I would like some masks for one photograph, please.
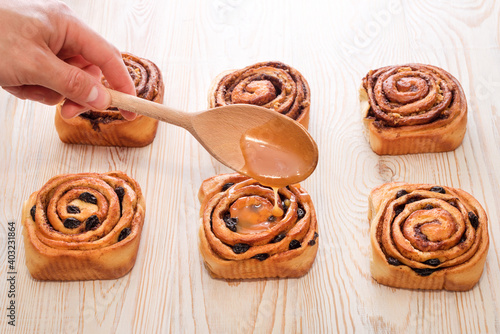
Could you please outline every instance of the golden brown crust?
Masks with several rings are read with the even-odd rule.
[[[38,191],[33,193],[24,204],[22,214],[23,232],[27,266],[33,278],[41,280],[78,280],[113,279],[125,275],[134,265],[139,245],[145,212],[145,201],[138,183],[123,173],[118,171],[101,174],[95,173],[67,174],[53,177]]]
[[[226,71],[222,73],[214,79],[209,90],[208,107],[212,108],[226,105],[239,103],[252,104],[271,109],[288,116],[295,120],[307,128],[309,121],[310,99],[310,91],[309,86],[306,80],[299,71],[285,64],[276,62],[262,62],[244,68],[240,70]]]
[[[388,66],[369,72],[363,79],[360,96],[364,124],[367,130],[370,144],[375,153],[392,155],[401,154],[435,152],[442,152],[456,149],[461,143],[465,134],[467,118],[467,102],[461,86],[457,79],[443,69],[431,65],[415,64]]]
[[[460,189],[422,184],[396,183],[383,184],[372,190],[369,199],[370,234],[372,250],[371,272],[374,279],[381,284],[396,287],[412,289],[442,289],[454,291],[463,291],[471,289],[479,280],[483,270],[489,245],[487,219],[484,209],[471,195]]]
[[[56,106],[55,125],[61,141],[72,144],[83,144],[105,146],[141,147],[149,144],[154,140],[158,125],[158,120],[140,115],[133,121],[125,120],[116,108],[100,111],[88,111],[71,119],[62,119],[60,112],[63,101]],[[161,72],[153,62],[127,53],[122,53],[123,60],[135,85],[137,96],[158,103],[163,103],[164,87]],[[103,84],[109,88],[107,81],[103,78]]]
[[[262,186],[252,179],[235,173],[218,175],[205,180],[202,184],[199,191],[201,224],[199,232],[200,243],[199,247],[206,266],[212,276],[217,278],[236,279],[242,279],[272,277],[299,277],[307,273],[314,261],[317,252],[318,242],[317,223],[316,214],[310,197],[304,189],[297,184],[279,190],[280,198],[279,204],[284,210],[283,216],[274,218],[273,223],[268,229],[255,233],[244,233],[229,228],[224,218],[237,200],[247,197],[257,197],[260,203],[267,204],[274,201],[274,195],[272,190]]]

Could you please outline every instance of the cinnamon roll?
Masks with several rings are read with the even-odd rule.
[[[24,244],[27,266],[33,278],[40,280],[79,280],[112,279],[120,277],[130,271],[135,262],[145,215],[145,201],[138,182],[121,172],[117,171],[102,174],[90,173],[60,175],[52,178],[39,190],[33,193],[25,203],[22,212]]]
[[[467,102],[462,88],[458,80],[446,71],[435,66],[419,64],[406,64],[408,65],[388,66],[369,72],[363,79],[360,91],[361,106],[364,123],[372,150],[379,155],[392,155],[418,153],[450,151],[456,149],[461,143],[465,134],[467,118]]]
[[[489,245],[487,219],[486,213],[477,200],[463,190],[449,187],[423,184],[387,183],[372,190],[369,199],[370,234],[372,250],[371,273],[374,279],[381,284],[395,287],[413,289],[442,289],[454,291],[470,290],[479,280],[482,273]]]
[[[313,264],[317,251],[318,244],[317,221],[313,204],[307,192],[298,184],[279,189],[276,198],[272,189],[261,185],[251,178],[236,174],[224,174],[212,177],[203,182],[199,191],[201,224],[199,232],[199,248],[204,259],[205,266],[214,278],[239,279],[274,277],[298,277],[306,274]]]
[[[158,120],[141,115],[139,115],[132,121],[124,119],[117,108],[112,107],[106,110],[90,110],[70,119],[63,119],[60,113],[63,102],[57,104],[55,119],[55,127],[62,142],[73,144],[83,144],[105,146],[141,147],[149,144],[154,140],[158,125]],[[123,53],[122,58],[135,84],[137,96],[160,104],[163,102],[164,86],[161,72],[154,63],[146,59],[137,57],[128,53]],[[105,86],[110,87],[104,76],[101,81]]]
[[[252,65],[239,70],[229,71],[224,72],[215,78],[209,91],[209,108],[211,108],[233,104],[251,104],[267,108],[288,116],[297,121],[307,129],[309,121],[310,99],[310,91],[309,86],[306,80],[299,71],[285,64],[276,62],[263,62]]]

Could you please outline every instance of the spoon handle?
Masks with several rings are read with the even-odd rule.
[[[139,114],[182,127],[189,130],[191,127],[191,114],[171,108],[164,105],[130,95],[110,89],[108,89],[111,96],[111,106],[112,106]]]

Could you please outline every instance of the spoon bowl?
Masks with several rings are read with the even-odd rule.
[[[316,167],[318,159],[318,151],[316,143],[304,127],[290,118],[274,111],[262,107],[246,104],[237,104],[219,107],[193,113],[189,113],[173,109],[167,106],[109,89],[112,106],[163,121],[183,128],[189,131],[212,156],[225,165],[234,170],[255,179],[261,183],[269,186],[278,187],[300,182],[308,177]]]

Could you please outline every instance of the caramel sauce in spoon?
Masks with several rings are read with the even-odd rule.
[[[287,132],[287,128],[282,126],[278,119],[274,119],[260,126],[248,130],[242,137],[240,143],[241,150],[244,158],[245,164],[241,170],[242,173],[255,179],[261,184],[275,188],[280,188],[291,184],[298,183],[308,177],[314,170],[316,166],[317,148],[304,146],[302,141],[296,141]]]
[[[277,217],[283,216],[283,210],[278,204],[278,189],[301,181],[308,177],[314,170],[316,166],[317,148],[303,145],[303,141],[295,142],[293,137],[287,132],[287,128],[282,126],[278,119],[274,119],[260,126],[248,130],[241,138],[240,145],[245,162],[241,172],[246,175],[251,177],[256,180],[261,184],[273,188],[274,194],[274,206],[271,213]]]

